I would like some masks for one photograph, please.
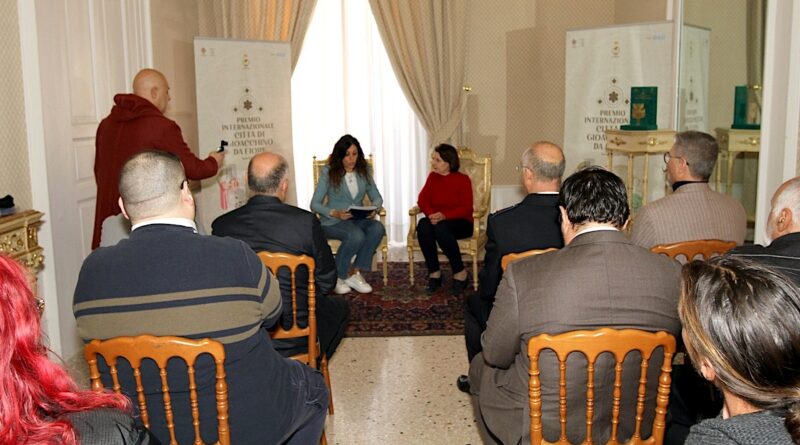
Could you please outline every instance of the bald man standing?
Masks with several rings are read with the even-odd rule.
[[[224,154],[213,152],[204,160],[199,159],[185,142],[180,127],[172,120],[164,116],[170,98],[168,81],[163,74],[153,69],[142,69],[133,80],[133,94],[117,94],[114,98],[115,104],[110,113],[99,125],[96,136],[96,149],[94,170],[97,188],[96,205],[92,245],[93,250],[100,245],[103,220],[121,213],[117,203],[119,198],[118,179],[122,165],[133,155],[146,149],[156,149],[172,153],[178,156],[185,170],[187,179],[197,180],[215,176],[224,158]]]

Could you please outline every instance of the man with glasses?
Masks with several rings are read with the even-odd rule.
[[[528,194],[521,202],[513,206],[496,212],[489,216],[487,226],[487,240],[483,267],[479,275],[480,288],[478,292],[467,297],[465,311],[465,338],[469,361],[481,351],[481,335],[486,328],[486,323],[493,305],[497,289],[503,275],[501,260],[504,255],[534,249],[559,248],[564,246],[558,218],[558,194],[565,165],[565,160],[561,148],[551,142],[537,142],[525,150],[518,169],[521,173],[522,183]],[[457,387],[464,392],[469,392],[469,382],[467,376],[463,375],[457,379]]]
[[[656,245],[686,241],[708,239],[718,239],[742,244],[746,233],[746,213],[740,202],[728,196],[711,190],[707,184],[716,163],[718,150],[717,141],[709,134],[696,131],[686,131],[676,134],[675,142],[670,151],[664,154],[665,169],[668,181],[672,187],[673,193],[644,206],[637,214],[633,222],[632,237],[633,242],[648,249]]]

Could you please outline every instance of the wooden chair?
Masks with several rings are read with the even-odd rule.
[[[553,336],[545,334],[531,338],[528,343],[528,352],[530,360],[529,381],[530,428],[532,445],[551,444],[543,440],[542,413],[542,399],[539,363],[540,352],[549,349],[555,353],[559,361],[560,376],[559,380],[560,396],[559,401],[560,437],[555,444],[569,444],[567,437],[567,397],[566,376],[567,356],[574,351],[582,352],[586,356],[587,364],[586,411],[586,443],[591,443],[594,409],[594,367],[599,355],[604,352],[610,352],[616,361],[613,395],[611,435],[608,444],[617,444],[616,438],[618,429],[622,389],[623,360],[630,351],[640,351],[642,359],[638,384],[634,434],[628,444],[661,444],[663,440],[666,410],[670,391],[672,357],[676,346],[675,338],[670,334],[663,332],[654,333],[632,329],[617,330],[605,328],[592,331],[575,331]],[[645,440],[640,435],[645,403],[648,363],[653,353],[659,347],[663,347],[664,358],[658,383],[655,412],[651,436]]]
[[[177,444],[174,428],[174,419],[167,377],[167,363],[171,357],[180,357],[185,361],[188,369],[192,419],[195,435],[195,444],[200,444],[200,422],[194,366],[198,357],[203,354],[210,354],[216,363],[216,382],[215,386],[218,429],[218,445],[230,445],[226,375],[224,368],[225,352],[221,343],[211,339],[194,340],[169,336],[159,337],[148,335],[142,335],[134,337],[117,337],[103,341],[95,339],[85,346],[84,354],[90,370],[91,388],[95,391],[104,391],[97,363],[97,355],[102,356],[109,367],[113,383],[113,390],[118,394],[122,393],[117,367],[117,359],[122,358],[127,360],[133,369],[136,385],[137,401],[142,421],[145,427],[150,427],[150,420],[147,408],[141,373],[141,364],[144,359],[151,359],[159,366],[163,395],[163,403],[171,445]]]
[[[385,234],[379,246],[381,254],[382,262],[383,282],[385,287],[388,283],[388,240]],[[314,156],[312,157],[313,171],[313,183],[315,190],[319,181],[319,177],[323,168],[328,165],[327,158],[319,160]],[[340,240],[329,239],[328,243],[334,255],[336,254],[341,243]],[[380,221],[386,228],[386,211],[384,207],[380,207],[377,212]],[[370,169],[374,172],[374,164],[372,155],[370,154],[367,159],[367,163]],[[371,205],[368,196],[364,196],[364,205]]]
[[[458,244],[462,255],[468,255],[472,257],[472,276],[474,289],[478,290],[478,268],[477,263],[478,255],[485,245],[487,239],[486,232],[486,220],[490,207],[492,179],[491,156],[479,156],[467,147],[458,147],[458,152],[460,167],[459,171],[470,177],[473,189],[473,211],[474,227],[472,237],[458,240]],[[407,238],[407,247],[409,262],[409,276],[410,282],[413,286],[415,280],[414,263],[414,251],[421,251],[419,245],[416,234],[417,228],[417,218],[421,211],[417,205],[409,209],[410,226]]]
[[[332,390],[326,355],[319,351],[319,346],[317,332],[315,273],[315,263],[312,257],[305,255],[293,255],[286,253],[277,253],[262,251],[257,254],[264,265],[277,277],[279,269],[284,267],[290,270],[291,276],[292,304],[292,325],[288,330],[283,328],[280,322],[269,332],[273,339],[286,339],[307,338],[308,348],[306,352],[292,356],[291,358],[302,362],[315,369],[321,368],[329,393],[329,403],[328,410],[330,414],[334,414]],[[307,326],[303,327],[299,326],[296,280],[296,272],[299,266],[305,266],[308,271],[308,285],[307,289],[308,313]]]
[[[725,241],[713,239],[697,240],[658,245],[651,248],[652,252],[666,255],[674,259],[678,260],[680,256],[685,257],[687,262],[692,260],[699,255],[705,260],[713,256],[720,255],[725,253],[736,246],[738,243],[731,241]]]
[[[534,249],[526,251],[515,253],[511,253],[504,255],[501,259],[501,268],[504,273],[509,263],[524,258],[541,254],[559,249],[553,247],[545,249]]]

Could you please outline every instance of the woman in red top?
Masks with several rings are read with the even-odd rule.
[[[417,235],[420,247],[424,256],[429,275],[426,292],[430,294],[434,292],[441,286],[442,280],[436,243],[449,260],[453,274],[453,282],[451,288],[451,295],[462,295],[467,283],[467,273],[463,264],[457,240],[469,237],[473,230],[473,198],[471,181],[467,175],[458,172],[460,165],[457,152],[452,145],[442,144],[436,147],[432,155],[432,169],[418,197],[418,205],[426,217],[419,221],[417,227]]]

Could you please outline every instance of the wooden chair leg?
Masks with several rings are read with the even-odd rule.
[[[327,445],[327,440],[326,435],[324,430],[323,429],[322,435],[320,440],[320,444],[323,445]]]
[[[409,275],[410,283],[413,287],[415,281],[414,278],[414,258],[413,249],[409,248],[408,247],[409,269]]]
[[[478,289],[478,274],[477,257],[477,253],[472,255],[472,266],[473,284],[474,290],[477,291]]]
[[[383,269],[383,282],[384,286],[388,286],[388,247],[384,247],[382,251],[383,263],[382,267]]]
[[[328,413],[332,416],[334,413],[333,395],[329,372],[328,367],[328,361],[326,355],[323,355],[321,361],[321,370],[327,387],[329,392],[329,398]]]

